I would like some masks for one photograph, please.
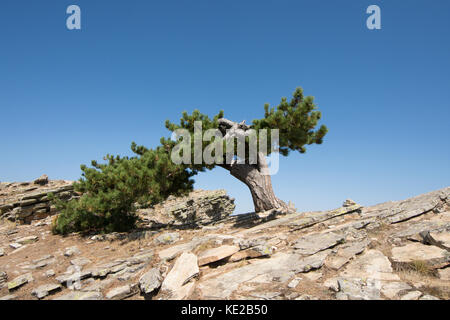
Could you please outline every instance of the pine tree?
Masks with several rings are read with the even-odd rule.
[[[135,156],[125,157],[106,155],[104,165],[92,160],[92,167],[81,165],[82,177],[74,186],[80,197],[68,202],[61,201],[52,196],[53,201],[61,211],[54,223],[53,231],[62,234],[77,231],[124,231],[134,227],[137,220],[136,205],[153,205],[162,201],[170,195],[184,195],[192,190],[194,182],[192,178],[199,172],[212,169],[216,166],[220,166],[249,187],[252,196],[256,213],[273,209],[287,210],[287,205],[275,196],[273,190],[266,160],[272,149],[271,130],[279,129],[279,142],[278,151],[285,157],[291,151],[306,152],[306,145],[321,144],[328,129],[323,125],[315,130],[321,115],[314,104],[313,97],[304,97],[302,89],[297,87],[290,102],[284,97],[275,109],[266,104],[264,118],[253,120],[251,125],[246,125],[244,121],[237,123],[224,118],[224,112],[220,111],[213,119],[195,109],[190,115],[184,111],[178,125],[167,120],[165,126],[170,131],[175,132],[179,129],[185,129],[192,143],[196,137],[195,127],[200,121],[203,132],[209,129],[217,129],[222,135],[212,137],[210,141],[202,141],[202,150],[213,144],[220,145],[212,153],[216,160],[212,163],[173,163],[171,156],[183,138],[174,139],[160,138],[161,145],[154,149],[138,146],[133,141],[131,148]],[[258,151],[255,157],[251,158],[251,145],[252,137],[258,138],[262,129],[268,130],[267,153]],[[195,158],[194,146],[191,142],[185,149],[191,160]],[[226,147],[231,140],[236,141],[230,152]],[[245,151],[244,157],[239,151],[242,146]],[[261,143],[256,140],[259,148]]]

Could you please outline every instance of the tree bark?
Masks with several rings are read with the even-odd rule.
[[[223,164],[222,167],[226,169],[235,177],[247,185],[251,193],[253,200],[255,211],[257,213],[275,209],[285,211],[289,208],[283,201],[277,198],[274,193],[268,168],[264,153],[258,152],[257,157],[257,164],[239,163],[238,161],[234,161],[230,164]],[[226,119],[219,119],[219,123],[229,131],[224,135],[229,138],[234,136],[245,135],[245,131],[250,128],[243,122],[239,123],[239,124]],[[222,130],[224,134],[226,131]]]

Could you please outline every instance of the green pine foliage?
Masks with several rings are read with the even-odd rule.
[[[270,154],[271,136],[270,129],[279,129],[279,151],[283,156],[287,156],[291,150],[306,153],[306,145],[317,144],[321,144],[328,131],[327,126],[321,125],[316,131],[315,129],[321,117],[321,112],[317,110],[317,106],[314,103],[314,97],[310,96],[304,97],[303,88],[297,87],[290,102],[284,96],[278,106],[270,108],[269,104],[264,104],[265,114],[263,119],[254,119],[249,127],[255,130],[257,136],[260,129],[267,129],[267,155]],[[211,128],[218,128],[218,119],[223,118],[224,114],[222,111],[211,120],[205,115],[196,110],[190,115],[184,112],[179,125],[172,123],[168,120],[166,122],[166,128],[173,132],[177,129],[187,129],[191,134],[191,139],[193,139],[194,133],[194,121],[202,121],[202,126],[204,131]],[[210,142],[203,142],[204,148]],[[211,170],[214,166],[213,165],[208,167]],[[237,148],[237,144],[235,144],[235,153]],[[192,149],[192,158],[194,152]],[[246,150],[249,148],[247,144]],[[223,146],[225,149],[225,142]]]
[[[172,162],[170,155],[173,148],[180,140],[174,141],[170,139],[162,138],[161,145],[154,149],[148,149],[133,142],[131,148],[136,155],[132,157],[124,157],[107,155],[103,164],[92,160],[92,167],[81,165],[82,177],[73,187],[81,196],[77,199],[66,202],[62,201],[51,195],[52,201],[60,211],[53,225],[53,232],[61,234],[80,231],[85,232],[93,231],[99,232],[125,231],[134,227],[138,219],[136,215],[136,203],[142,205],[151,205],[161,202],[170,195],[184,195],[192,190],[194,181],[192,177],[199,172],[214,168],[216,164],[185,164],[177,165]],[[268,139],[270,135],[270,129],[279,129],[279,152],[286,157],[290,150],[302,152],[306,151],[305,145],[320,144],[328,130],[323,124],[319,129],[314,130],[321,116],[313,101],[313,97],[304,97],[302,89],[297,87],[290,102],[284,97],[276,108],[270,108],[266,103],[264,118],[254,120],[249,127],[253,129],[268,129]],[[165,125],[168,130],[173,132],[177,129],[187,129],[194,141],[194,121],[202,121],[202,130],[219,128],[218,120],[225,115],[222,110],[212,119],[196,110],[190,115],[184,111],[178,125],[167,120]],[[203,149],[212,142],[203,141]],[[191,159],[194,159],[194,149],[191,145]],[[268,146],[271,142],[269,138]]]
[[[65,202],[53,197],[53,201],[61,212],[53,226],[53,232],[63,234],[79,231],[94,231],[99,232],[126,231],[133,227],[137,220],[135,204],[150,205],[160,202],[170,195],[183,195],[192,190],[194,181],[190,178],[196,173],[181,165],[175,165],[170,159],[169,151],[171,142],[166,143],[156,149],[148,149],[142,146],[137,146],[134,142],[131,147],[136,156],[131,158],[107,155],[105,158],[106,163],[102,165],[92,160],[92,167],[81,165],[82,177],[74,186],[75,190],[82,194],[80,198]]]
[[[288,156],[290,150],[297,151],[304,154],[306,151],[305,145],[317,144],[321,144],[328,130],[326,126],[322,125],[315,132],[314,129],[321,118],[321,114],[314,103],[314,98],[310,96],[304,97],[302,88],[298,87],[295,91],[292,99],[288,102],[287,98],[282,98],[281,103],[275,108],[271,107],[267,104],[264,106],[265,112],[264,118],[257,120],[253,120],[253,124],[251,127],[257,130],[262,129],[270,129],[275,128],[279,129],[279,151],[281,155]]]

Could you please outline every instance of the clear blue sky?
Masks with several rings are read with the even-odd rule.
[[[211,115],[224,108],[227,119],[248,121],[263,116],[263,103],[277,104],[282,96],[289,96],[297,86],[303,86],[306,95],[313,95],[329,131],[322,145],[310,147],[305,155],[293,154],[281,159],[280,170],[273,178],[275,193],[284,200],[292,200],[300,210],[320,210],[338,207],[347,196],[365,205],[404,198],[448,186],[450,179],[450,40],[450,0],[397,1],[361,0],[276,1],[248,0],[139,1],[61,0],[44,1],[2,0],[0,6],[0,90],[1,132],[0,181],[18,181],[31,180],[45,173],[52,179],[79,179],[81,166],[108,153],[127,155],[131,141],[152,147],[170,133],[164,127],[165,119],[178,120],[182,111],[196,108]],[[219,167],[196,177],[196,187],[207,189],[225,188],[236,200],[238,212],[252,211],[252,200],[247,188]],[[80,5],[82,12],[82,31],[66,30],[66,7],[71,4]],[[382,29],[373,31],[366,29],[366,9],[371,3],[381,6]]]

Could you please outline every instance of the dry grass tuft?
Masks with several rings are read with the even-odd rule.
[[[409,263],[408,266],[410,268],[414,271],[421,275],[426,276],[434,276],[435,272],[434,271],[429,265],[428,263],[422,260],[416,260]]]

